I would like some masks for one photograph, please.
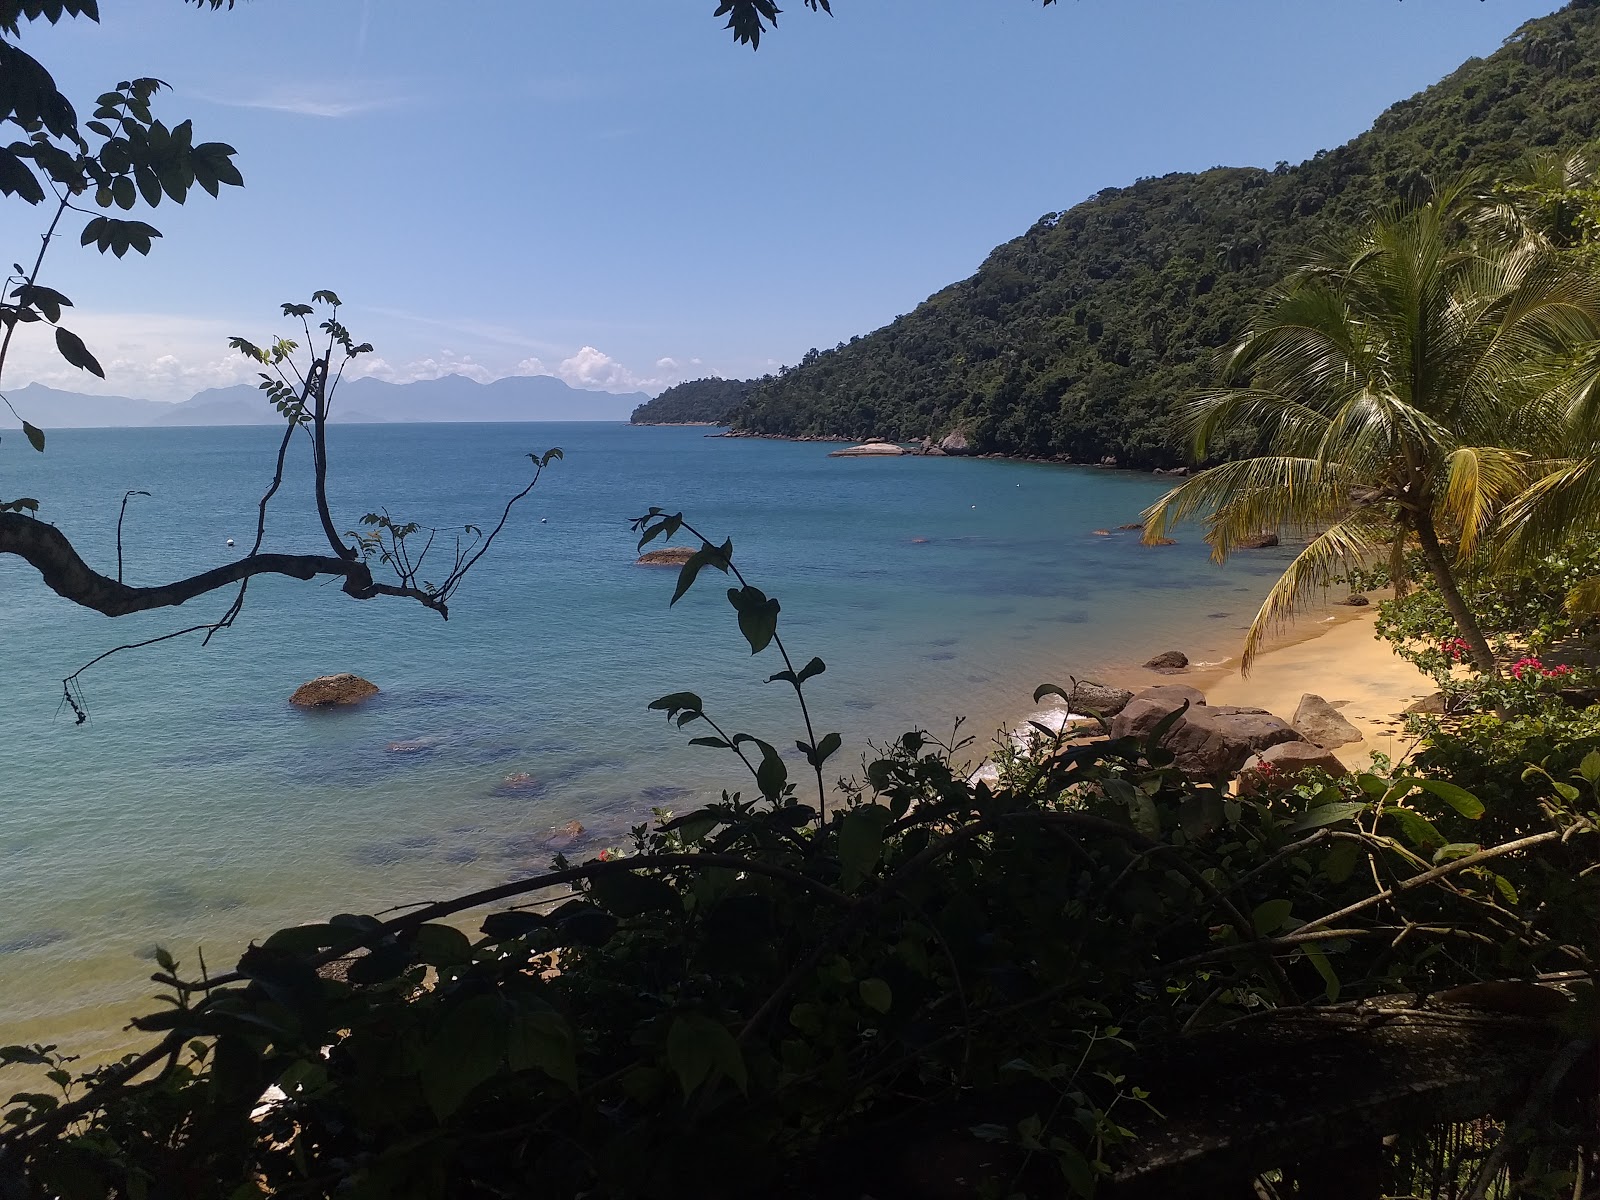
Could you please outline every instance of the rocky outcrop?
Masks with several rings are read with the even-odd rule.
[[[1277,547],[1280,543],[1279,535],[1275,532],[1262,532],[1239,539],[1234,545],[1234,549],[1249,550]]]
[[[1337,778],[1348,775],[1348,769],[1332,752],[1306,742],[1281,742],[1249,758],[1241,768],[1238,777],[1240,794],[1250,796],[1277,790],[1286,785],[1291,785],[1309,772],[1320,771]]]
[[[1186,703],[1193,707],[1206,705],[1205,696],[1199,690],[1181,685],[1158,685],[1141,690],[1119,711],[1112,724],[1111,733],[1112,738],[1133,737],[1144,738],[1149,736],[1159,722]]]
[[[1353,593],[1338,602],[1339,604],[1354,607],[1363,607],[1369,605],[1370,601],[1367,596],[1357,593]]]
[[[1188,707],[1168,732],[1163,743],[1174,755],[1177,769],[1194,778],[1216,778],[1234,775],[1251,756],[1281,743],[1299,741],[1302,736],[1282,720],[1261,709],[1208,705],[1199,690],[1182,686],[1167,685],[1148,688],[1136,694],[1112,722],[1111,737],[1149,738],[1159,723],[1188,703]]]
[[[1182,651],[1171,650],[1158,654],[1144,664],[1144,668],[1162,673],[1170,673],[1185,670],[1190,662]]]
[[[1097,682],[1085,680],[1076,681],[1069,694],[1068,705],[1070,711],[1079,714],[1090,714],[1110,719],[1124,710],[1133,697],[1133,693],[1127,690],[1108,686]]]
[[[645,552],[637,560],[637,565],[666,566],[682,566],[696,552],[696,548],[688,546],[671,546]]]
[[[962,456],[975,454],[975,450],[964,430],[956,430],[946,435],[939,442],[937,447],[947,455]]]
[[[1365,735],[1339,712],[1334,706],[1320,696],[1307,693],[1302,696],[1292,721],[1293,727],[1309,741],[1325,749],[1329,749],[1363,740]]]
[[[577,820],[570,820],[553,830],[544,843],[546,847],[559,851],[569,848],[585,835],[586,831],[585,827]]]
[[[898,445],[882,442],[871,442],[839,449],[829,453],[828,457],[879,457],[902,456],[907,452]]]
[[[380,689],[370,681],[350,673],[339,673],[316,678],[300,686],[290,698],[290,703],[299,707],[314,708],[348,706],[360,703],[378,693]]]

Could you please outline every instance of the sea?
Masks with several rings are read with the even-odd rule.
[[[1192,527],[1172,547],[1144,547],[1128,525],[1171,484],[1150,474],[1012,461],[929,457],[829,458],[827,444],[715,437],[707,429],[588,424],[335,425],[330,432],[330,505],[343,531],[372,511],[438,531],[422,578],[442,577],[468,525],[490,530],[534,470],[529,455],[562,449],[454,598],[448,621],[406,599],[351,600],[332,582],[257,578],[236,623],[204,645],[193,635],[111,654],[81,675],[84,724],[62,701],[62,679],[106,651],[219,618],[233,597],[229,589],[168,609],[112,620],[56,597],[20,559],[0,558],[0,699],[8,716],[0,767],[0,1044],[51,1042],[101,1057],[140,1045],[126,1020],[152,1008],[151,957],[163,945],[190,971],[228,969],[248,942],[289,924],[431,900],[539,871],[580,822],[572,856],[626,844],[628,829],[661,809],[682,812],[751,781],[728,752],[687,745],[704,727],[677,728],[646,705],[668,692],[695,691],[720,725],[785,747],[798,780],[804,731],[773,647],[754,657],[739,632],[723,575],[709,569],[681,602],[669,605],[677,571],[641,566],[630,521],[654,506],[683,515],[714,542],[730,538],[743,573],[782,605],[778,629],[797,665],[820,656],[827,670],[807,686],[817,732],[843,735],[828,776],[860,774],[864,755],[910,728],[975,739],[962,755],[976,767],[999,738],[1039,713],[1034,686],[1084,676],[1126,677],[1149,654],[1178,647],[1198,661],[1227,661],[1289,549],[1241,556],[1219,569]],[[276,450],[277,430],[252,427],[52,431],[43,455],[12,434],[0,441],[0,500],[31,496],[100,572],[117,573],[119,514],[123,579],[139,586],[173,580],[227,561],[249,547]],[[312,507],[309,444],[300,438],[269,514],[266,550],[327,553]],[[287,699],[308,678],[348,670],[374,681],[380,694],[351,710],[303,711]]]

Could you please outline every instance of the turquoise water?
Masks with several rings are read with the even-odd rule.
[[[203,944],[209,965],[229,964],[249,939],[291,922],[439,897],[547,864],[549,832],[571,818],[586,825],[589,848],[614,842],[653,805],[683,809],[741,778],[722,754],[697,748],[644,705],[667,691],[694,689],[729,726],[789,747],[803,732],[773,673],[773,651],[752,661],[716,575],[669,609],[674,570],[637,567],[628,520],[653,504],[684,512],[712,538],[731,537],[746,575],[784,604],[780,629],[800,663],[815,653],[829,668],[810,688],[820,729],[843,732],[842,772],[868,747],[913,726],[944,730],[960,714],[983,736],[1028,715],[1034,683],[1124,667],[1170,645],[1207,660],[1227,658],[1283,556],[1270,552],[1219,572],[1192,531],[1180,545],[1157,550],[1092,532],[1132,520],[1165,486],[1151,476],[996,461],[827,459],[824,445],[704,437],[705,430],[556,424],[334,427],[332,505],[343,529],[374,506],[433,527],[493,523],[505,498],[526,483],[527,451],[565,449],[457,597],[449,622],[403,600],[352,601],[330,584],[258,579],[241,620],[204,649],[191,638],[113,656],[83,677],[91,720],[80,728],[59,706],[60,678],[105,649],[218,616],[231,597],[221,592],[178,609],[112,621],[64,603],[18,560],[0,560],[0,689],[10,721],[0,748],[0,1042],[79,1036],[118,1027],[149,989],[147,955],[158,940],[191,964]],[[127,488],[150,490],[130,503],[123,546],[129,583],[161,582],[223,561],[227,537],[247,546],[276,441],[272,429],[59,431],[42,457],[9,436],[0,451],[4,495],[34,495],[95,566],[114,572],[116,510]],[[285,703],[299,682],[340,670],[374,679],[382,694],[359,710],[306,714]],[[274,511],[267,549],[320,550],[304,473],[290,477]],[[391,752],[395,741],[422,743],[421,752]]]

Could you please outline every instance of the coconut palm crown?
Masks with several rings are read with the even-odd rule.
[[[1540,418],[1581,348],[1600,339],[1600,296],[1587,273],[1575,272],[1536,238],[1484,235],[1480,197],[1465,182],[1442,190],[1428,203],[1379,215],[1357,238],[1325,252],[1277,288],[1262,318],[1223,354],[1222,386],[1198,395],[1178,410],[1200,460],[1222,430],[1254,429],[1261,454],[1207,468],[1146,510],[1145,540],[1155,541],[1182,519],[1200,516],[1215,559],[1222,562],[1244,538],[1285,527],[1308,541],[1267,595],[1246,636],[1242,668],[1247,670],[1269,632],[1349,569],[1388,555],[1397,589],[1404,590],[1405,553],[1413,539],[1479,670],[1494,673],[1495,657],[1456,585],[1455,564],[1471,552],[1524,482],[1530,447],[1541,443]]]

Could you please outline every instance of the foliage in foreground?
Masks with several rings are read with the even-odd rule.
[[[776,651],[804,715],[809,783],[799,789],[772,744],[726,728],[689,692],[654,702],[676,724],[711,728],[703,743],[742,759],[756,790],[635,829],[632,855],[587,862],[382,920],[355,914],[276,932],[224,976],[195,978],[162,956],[165,1008],[134,1023],[159,1038],[147,1053],[80,1078],[48,1047],[6,1049],[7,1060],[47,1071],[58,1092],[23,1092],[10,1102],[2,1163],[21,1193],[79,1197],[413,1197],[806,1194],[841,1141],[882,1138],[886,1122],[962,1102],[969,1127],[1013,1150],[1011,1176],[988,1181],[992,1194],[1093,1194],[1152,1121],[1138,1056],[1144,1047],[1265,1011],[1497,979],[1573,982],[1580,1019],[1593,1022],[1591,980],[1600,944],[1598,753],[1568,778],[1536,777],[1509,812],[1439,778],[1366,775],[1243,798],[1180,778],[1159,743],[1041,740],[1003,757],[997,785],[974,782],[953,763],[959,746],[910,732],[829,797],[822,770],[839,739],[813,732],[805,685],[826,669],[815,658],[797,670],[777,632],[779,606],[737,573],[731,544],[703,540],[675,595],[709,570],[735,575],[729,598],[752,652]],[[693,528],[656,510],[639,522],[646,539]],[[469,911],[505,903],[470,937],[451,922]]]

